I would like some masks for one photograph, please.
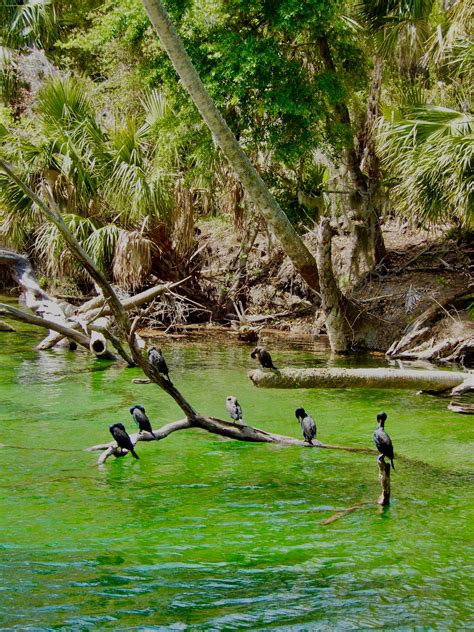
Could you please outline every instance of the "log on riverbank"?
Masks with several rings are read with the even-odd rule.
[[[259,369],[250,371],[248,375],[255,386],[262,388],[294,389],[301,388],[321,388],[325,389],[338,388],[377,388],[412,389],[433,392],[441,392],[450,390],[461,384],[468,383],[474,388],[474,373],[460,372],[421,370],[403,370],[386,368],[366,369],[332,368],[294,369],[289,368],[276,371],[263,371]]]

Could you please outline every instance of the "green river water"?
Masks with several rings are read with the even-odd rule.
[[[0,453],[0,628],[91,630],[95,629],[182,630],[286,629],[299,630],[393,629],[444,630],[473,629],[474,440],[471,417],[448,412],[445,400],[403,391],[363,390],[257,390],[245,375],[253,365],[249,346],[211,341],[164,341],[162,345],[174,381],[198,411],[225,417],[224,399],[229,393],[239,397],[247,422],[278,433],[301,436],[294,410],[301,405],[316,418],[321,441],[371,447],[376,412],[387,410],[387,428],[398,456],[392,476],[392,505],[384,509],[374,503],[380,491],[375,457],[369,455],[232,442],[198,430],[181,431],[160,442],[138,444],[139,462],[128,456],[95,467],[96,454],[83,451],[87,446],[109,440],[108,425],[119,420],[135,431],[128,409],[132,403],[144,404],[155,427],[183,416],[175,404],[155,386],[130,383],[141,371],[97,361],[82,353],[32,350],[42,335],[24,326],[18,334],[0,333]],[[325,366],[331,361],[323,350],[289,340],[269,342],[277,366]],[[320,524],[335,512],[359,503],[367,504],[329,525]],[[388,366],[382,358],[351,361],[353,366]]]

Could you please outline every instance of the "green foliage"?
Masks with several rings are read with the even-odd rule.
[[[341,166],[364,124],[374,51],[385,55],[382,93],[389,113],[378,128],[383,170],[393,184],[390,196],[396,210],[424,221],[451,221],[468,226],[472,220],[472,118],[469,109],[473,62],[472,31],[473,4],[456,1],[447,12],[437,0],[311,1],[290,0],[169,0],[166,6],[203,81],[240,142],[295,225],[315,218],[321,208],[334,206],[325,193],[327,180],[339,177],[314,156],[325,156],[324,163]],[[5,105],[0,111],[0,145],[3,153],[39,194],[48,188],[85,248],[104,270],[110,270],[122,229],[124,262],[141,237],[148,239],[162,222],[171,234],[179,205],[177,192],[183,188],[207,189],[215,213],[233,213],[232,208],[221,201],[229,190],[229,168],[182,85],[151,27],[140,0],[82,0],[29,0],[0,8],[4,26],[0,31],[0,86]],[[15,187],[0,177],[2,235],[13,245],[35,249],[46,263],[64,272],[72,268],[59,237],[42,226],[32,203]],[[37,96],[35,116],[18,118],[17,49],[40,44],[68,74],[47,81]],[[300,191],[318,200],[314,207],[299,200]]]
[[[46,47],[50,41],[56,37],[56,15],[53,0],[25,0],[18,2],[11,0],[6,0],[0,4],[0,42],[9,47],[21,48],[29,46]]]
[[[116,121],[112,130],[103,129],[97,122],[95,113],[84,83],[72,77],[61,78],[55,77],[45,83],[38,97],[35,121],[35,134],[23,135],[13,131],[0,137],[3,153],[16,165],[25,181],[43,197],[48,189],[62,211],[71,231],[99,266],[105,270],[110,269],[120,229],[116,222],[119,217],[121,226],[131,230],[141,227],[145,220],[152,231],[158,222],[171,225],[172,219],[170,190],[169,183],[163,181],[155,167],[155,157],[160,149],[151,111],[142,111],[141,120],[129,118]],[[3,209],[2,235],[7,242],[18,248],[32,247],[50,270],[62,275],[71,271],[71,260],[64,254],[65,244],[54,226],[42,223],[37,216],[35,207],[17,186],[5,177],[0,176],[0,198]],[[159,98],[150,96],[147,102],[156,105]]]
[[[430,105],[419,105],[399,112],[388,112],[380,130],[379,143],[386,167],[396,183],[392,193],[398,208],[405,214],[413,218],[433,222],[450,219],[468,227],[473,225],[474,217],[473,211],[474,121],[473,115],[454,110]]]

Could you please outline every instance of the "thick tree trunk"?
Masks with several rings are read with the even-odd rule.
[[[351,208],[356,220],[361,223],[354,227],[353,237],[354,241],[352,258],[355,264],[355,270],[359,265],[359,259],[370,259],[370,267],[381,262],[386,255],[386,251],[380,223],[379,200],[380,177],[378,160],[376,155],[373,128],[379,112],[379,103],[381,91],[383,66],[382,60],[376,56],[374,63],[374,67],[366,110],[366,118],[363,132],[359,136],[356,144],[347,147],[346,154],[346,162],[347,174],[350,179],[354,193],[351,197]],[[323,35],[318,41],[320,53],[326,67],[331,72],[337,72],[327,38]],[[338,103],[335,108],[336,119],[348,127],[352,126],[349,110],[345,103]]]
[[[365,369],[329,368],[327,369],[285,369],[269,372],[258,369],[249,372],[249,377],[255,386],[266,388],[294,389],[299,388],[320,388],[324,389],[343,388],[411,389],[438,392],[450,390],[461,384],[474,382],[474,375],[464,372],[387,369]]]
[[[348,302],[342,293],[334,276],[332,264],[331,250],[332,234],[329,218],[322,218],[318,232],[317,262],[320,282],[320,290],[327,332],[331,349],[335,353],[347,353],[350,349],[351,339],[348,333],[348,315],[349,307]]]
[[[266,221],[287,255],[310,288],[317,291],[319,287],[317,268],[315,260],[294,228],[241,148],[238,142],[209,95],[183,45],[160,0],[141,0],[152,23],[185,88],[189,93],[204,120],[230,164],[237,174],[249,197]]]

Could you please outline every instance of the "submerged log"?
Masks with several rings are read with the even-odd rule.
[[[319,369],[284,369],[277,371],[263,371],[259,369],[250,371],[248,375],[255,386],[262,388],[284,388],[288,389],[305,388],[383,388],[406,389],[441,392],[451,389],[463,383],[474,379],[474,374],[462,372],[419,370],[403,370],[386,368],[370,369],[326,368]]]

